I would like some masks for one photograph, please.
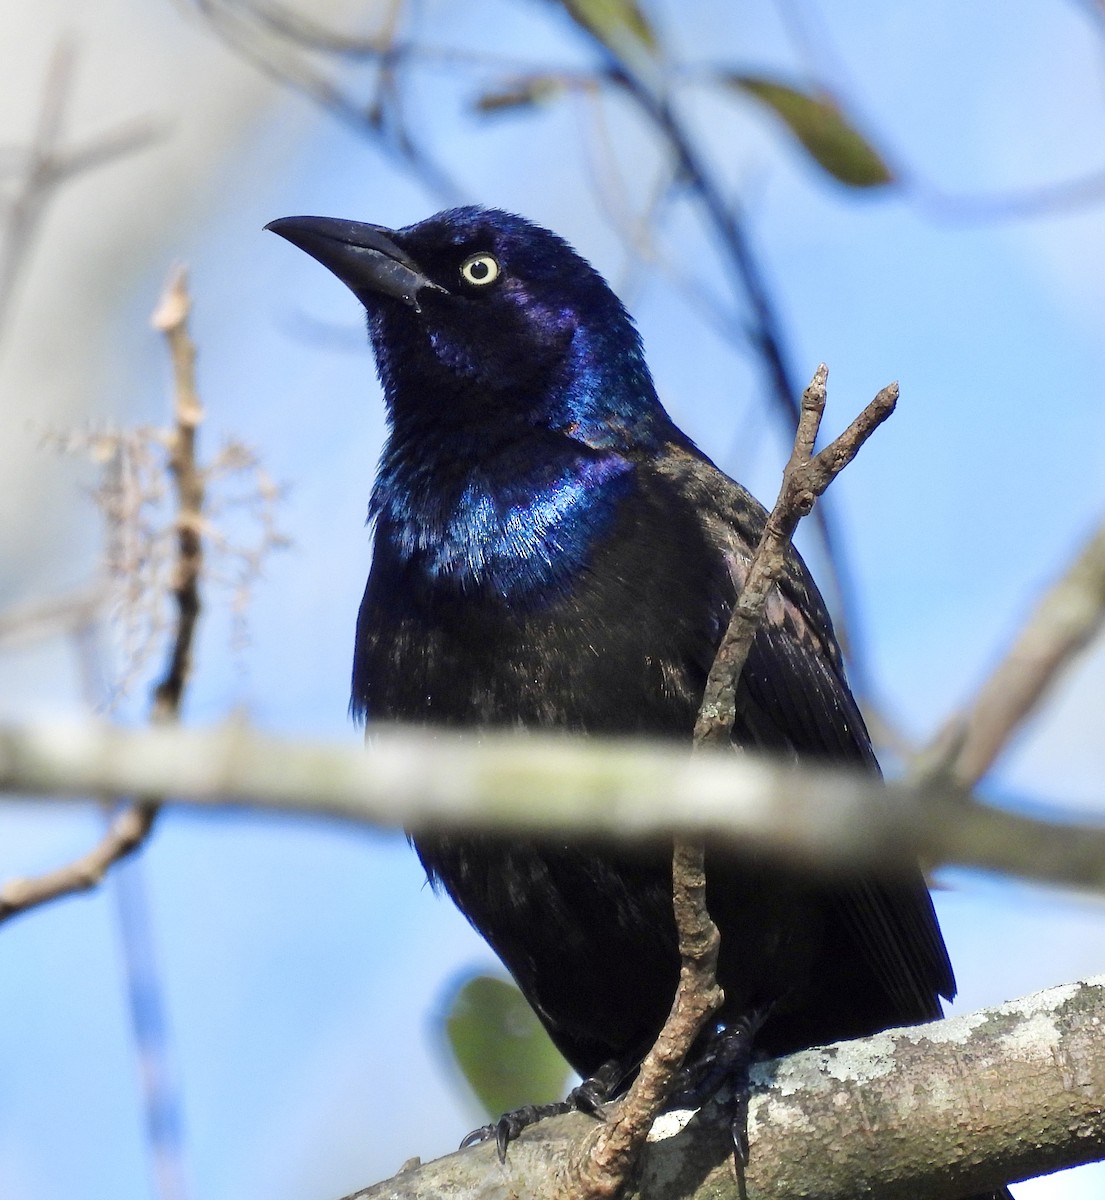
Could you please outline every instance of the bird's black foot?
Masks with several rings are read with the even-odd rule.
[[[500,1162],[505,1162],[507,1149],[511,1141],[515,1140],[523,1130],[545,1118],[574,1111],[574,1107],[570,1100],[540,1105],[526,1105],[502,1115],[497,1121],[472,1131],[460,1143],[461,1150],[494,1137]]]
[[[734,1021],[718,1026],[695,1059],[685,1064],[670,1103],[676,1105],[699,1107],[714,1097],[724,1085],[727,1093],[723,1106],[729,1121],[737,1163],[742,1168],[747,1165],[749,1153],[747,1126],[750,1086],[749,1069],[753,1059],[753,1040],[768,1014],[766,1010],[760,1010]]]
[[[507,1149],[511,1141],[515,1140],[523,1130],[545,1118],[577,1111],[601,1118],[601,1109],[626,1073],[624,1065],[612,1059],[572,1090],[564,1101],[541,1105],[526,1105],[502,1115],[497,1121],[472,1131],[461,1142],[460,1149],[494,1138],[500,1162],[505,1162]]]

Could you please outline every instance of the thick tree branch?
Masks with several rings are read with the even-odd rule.
[[[748,1200],[802,1196],[841,1200],[874,1194],[881,1200],[950,1200],[1014,1180],[1097,1160],[1105,1150],[1105,984],[1105,976],[1080,984],[1066,985],[981,1012],[803,1052],[755,1067],[749,1125],[752,1153],[744,1178]],[[492,1147],[480,1146],[403,1172],[347,1200],[405,1200],[446,1194],[453,1200],[505,1200],[519,1196],[540,1200],[560,1196],[565,1169],[594,1125],[590,1117],[575,1115],[540,1123],[513,1142],[507,1164],[499,1164]],[[738,1200],[728,1123],[708,1107],[699,1114],[669,1113],[657,1121],[644,1155],[641,1172],[625,1196],[642,1200]]]
[[[0,725],[0,797],[157,795],[192,804],[243,807],[338,818],[395,829],[478,830],[556,837],[585,834],[629,841],[672,837],[677,831],[721,844],[756,846],[824,871],[853,866],[892,872],[918,859],[980,867],[1030,879],[1105,891],[1105,827],[1075,823],[1057,812],[1054,823],[976,803],[964,805],[960,787],[940,782],[879,781],[864,774],[784,763],[752,755],[688,755],[680,749],[641,741],[509,733],[481,736],[384,726],[371,727],[367,747],[282,740],[231,722],[211,729],[183,728],[123,729],[103,722]]]

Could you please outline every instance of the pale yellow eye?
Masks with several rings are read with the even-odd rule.
[[[464,261],[460,269],[463,280],[469,284],[480,287],[493,283],[498,277],[500,273],[500,267],[498,261],[489,253],[478,253],[471,256]]]

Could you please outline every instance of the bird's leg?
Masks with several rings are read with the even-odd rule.
[[[566,1101],[575,1110],[594,1116],[600,1116],[599,1110],[615,1093],[620,1085],[633,1069],[619,1059],[610,1059],[603,1064],[592,1075],[585,1079],[570,1092]]]
[[[730,1094],[721,1103],[729,1119],[737,1162],[742,1167],[747,1165],[749,1152],[747,1126],[750,1086],[749,1069],[753,1059],[753,1039],[766,1019],[770,1010],[766,1008],[753,1011],[736,1020],[718,1025],[710,1036],[701,1053],[683,1067],[669,1104],[699,1107],[709,1100],[724,1086]]]
[[[509,1143],[517,1138],[524,1129],[547,1117],[578,1111],[597,1117],[601,1116],[600,1109],[631,1070],[620,1060],[613,1059],[607,1061],[592,1075],[585,1079],[570,1092],[564,1101],[540,1105],[527,1105],[503,1114],[497,1121],[472,1131],[461,1142],[462,1149],[494,1137],[500,1161],[504,1163]]]

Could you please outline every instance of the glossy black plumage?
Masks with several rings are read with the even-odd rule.
[[[526,726],[689,740],[705,678],[765,515],[757,501],[715,467],[671,422],[658,401],[631,320],[602,279],[559,238],[505,212],[455,209],[398,232],[316,218],[287,218],[272,227],[338,273],[364,303],[392,429],[371,501],[376,550],[358,621],[352,706],[367,717],[466,728]],[[654,1038],[669,1008],[678,970],[670,891],[670,850],[424,834],[415,839],[423,864],[503,959],[567,1060],[585,1077],[613,1058],[629,1072]],[[725,1020],[770,1007],[756,1046],[770,1055],[937,1016],[955,982],[921,873],[895,881],[814,879],[765,858],[709,853],[708,904],[723,936],[718,976],[726,994]],[[793,552],[742,676],[734,741],[788,755],[877,767],[821,598],[798,554]]]

